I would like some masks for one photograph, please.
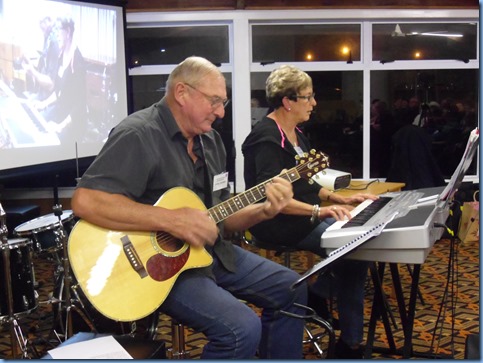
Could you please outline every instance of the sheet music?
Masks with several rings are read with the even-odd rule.
[[[464,153],[448,184],[441,194],[439,198],[440,201],[445,201],[452,196],[450,194],[455,192],[461,182],[473,159],[473,157],[477,147],[477,142],[479,138],[479,129],[475,128],[470,134]]]
[[[330,253],[327,258],[315,265],[305,273],[296,282],[292,284],[292,288],[296,287],[299,284],[312,275],[336,260],[347,254],[355,249],[364,243],[377,236],[382,232],[386,225],[390,223],[396,216],[399,213],[396,211],[391,214],[388,218],[381,222],[375,225],[368,225],[361,227],[355,227],[360,228],[361,232],[358,236],[346,244],[335,250]]]
[[[113,336],[106,336],[80,342],[57,347],[57,348],[47,351],[53,359],[134,359],[117,341]]]

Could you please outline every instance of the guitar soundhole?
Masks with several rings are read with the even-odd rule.
[[[166,233],[162,232],[158,232],[157,234],[156,232],[156,240],[158,245],[163,251],[170,252],[174,252],[178,251],[184,246],[184,242]]]

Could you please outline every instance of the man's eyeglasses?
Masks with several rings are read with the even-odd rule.
[[[312,93],[312,94],[305,96],[301,96],[299,95],[293,96],[297,99],[304,99],[308,102],[310,102],[311,99],[315,99],[315,93]]]
[[[214,109],[221,105],[224,109],[226,107],[230,100],[228,99],[224,99],[218,96],[211,96],[201,91],[195,87],[185,82],[183,83],[203,95],[210,103],[211,107]]]

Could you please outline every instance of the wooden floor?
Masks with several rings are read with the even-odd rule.
[[[464,244],[456,243],[452,252],[450,240],[443,240],[436,243],[426,262],[422,265],[419,289],[421,296],[417,299],[413,339],[413,353],[411,357],[415,359],[428,357],[462,359],[464,355],[466,337],[471,334],[479,333],[479,242]],[[12,323],[8,316],[2,319],[0,343],[0,358],[19,358],[23,355],[28,358],[39,358],[60,343],[55,335],[63,331],[56,316],[64,318],[65,314],[57,314],[60,304],[51,298],[58,296],[59,284],[55,281],[62,267],[50,254],[42,255],[34,254],[32,260],[36,282],[35,290],[38,294],[37,305],[30,311],[20,311],[16,316],[20,333],[25,337],[25,343],[21,343],[22,339],[12,338],[10,334]],[[120,324],[104,318],[94,311],[82,297],[80,297],[98,330],[114,333],[127,333],[136,325],[136,335],[149,336],[166,341],[167,347],[171,346],[171,319],[163,314],[150,316],[133,324]],[[391,326],[396,348],[401,348],[404,339],[389,272],[384,275],[384,291],[397,327]],[[378,321],[375,334],[375,349],[372,355],[372,359],[402,358],[399,354],[393,354],[381,351],[388,347],[388,339],[382,323]],[[202,334],[186,329],[186,349],[192,358],[199,358],[206,340]],[[304,253],[298,252],[291,255],[291,267],[301,273],[306,271],[313,258]],[[373,286],[369,278],[366,289],[365,313],[366,317],[365,332],[368,328],[374,293]],[[74,310],[72,314],[74,331],[89,331],[88,327]],[[400,266],[401,278],[405,295],[409,290],[411,278],[405,266]],[[305,351],[305,359],[320,359],[317,353],[307,344]],[[450,254],[453,256],[451,269],[448,267]],[[283,262],[280,257],[269,257],[279,262]],[[260,252],[248,246],[255,254]],[[27,283],[23,288],[31,290]]]

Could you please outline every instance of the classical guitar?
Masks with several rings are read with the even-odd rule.
[[[120,231],[107,230],[83,220],[76,223],[69,236],[68,243],[68,256],[72,270],[79,285],[89,301],[100,313],[113,320],[120,321],[133,321],[138,320],[154,312],[163,302],[168,295],[178,276],[185,270],[209,266],[212,262],[212,256],[202,247],[193,247],[162,231],[152,232]],[[245,207],[265,198],[265,185],[271,183],[270,179],[207,210],[210,217],[218,223]],[[299,159],[297,166],[278,175],[291,183],[305,176],[309,181],[312,175],[328,167],[328,157],[322,153],[313,150]],[[194,192],[182,187],[176,187],[169,190],[160,197],[154,206],[170,209],[188,207],[206,210],[204,204]]]

